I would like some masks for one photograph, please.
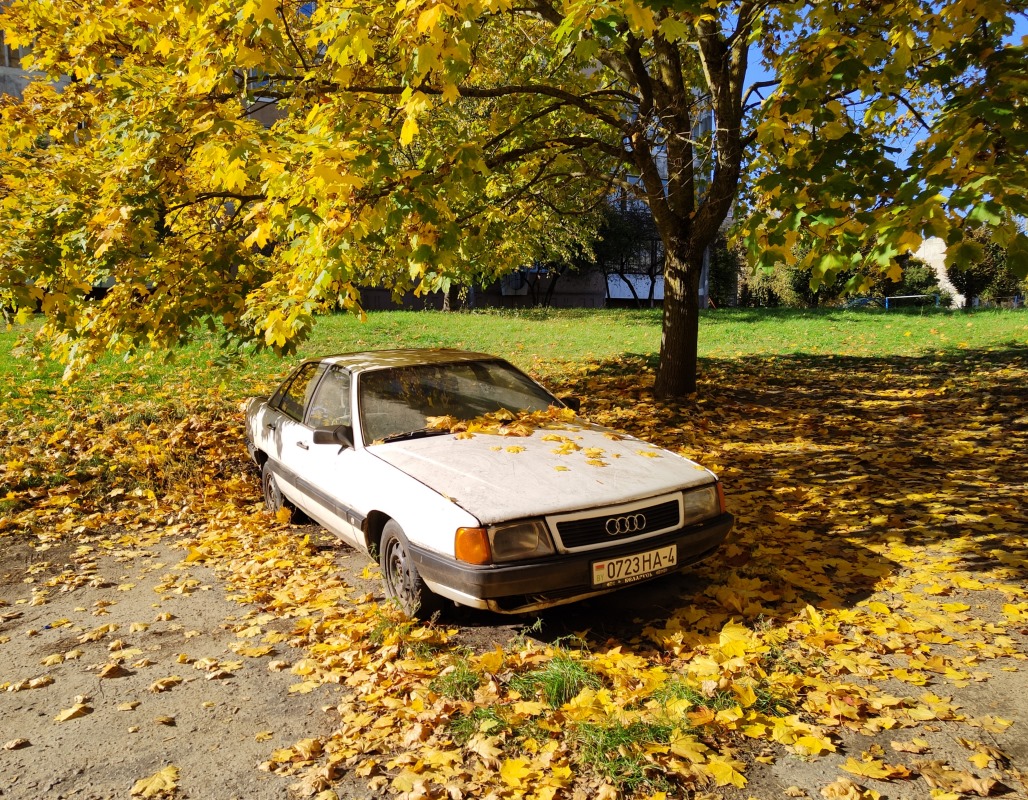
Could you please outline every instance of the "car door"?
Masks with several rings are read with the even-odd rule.
[[[308,503],[304,495],[301,477],[310,471],[309,456],[312,440],[311,430],[303,422],[307,407],[316,387],[326,368],[323,362],[306,362],[284,383],[271,399],[262,420],[262,438],[265,452],[269,455],[273,469],[280,480],[280,487],[289,500],[306,512]]]
[[[341,425],[352,426],[352,382],[350,372],[336,364],[329,368],[320,379],[309,400],[305,421],[308,432],[309,449],[304,452],[306,468],[300,476],[300,489],[309,503],[304,509],[310,516],[352,545],[361,548],[365,547],[361,525],[365,517],[355,506],[355,488],[358,484],[360,455],[352,446],[339,443],[313,444],[314,429],[334,429]]]

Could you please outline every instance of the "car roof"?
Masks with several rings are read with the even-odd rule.
[[[311,360],[342,366],[353,372],[360,372],[387,368],[417,366],[422,365],[489,360],[501,360],[494,356],[483,353],[446,348],[408,348],[402,349],[367,351],[332,355]]]

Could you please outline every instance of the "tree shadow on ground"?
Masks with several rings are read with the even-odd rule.
[[[590,642],[640,642],[671,617],[694,621],[696,633],[713,636],[731,617],[750,626],[791,619],[808,604],[819,610],[851,607],[888,583],[898,566],[888,555],[896,548],[917,548],[944,570],[966,569],[997,586],[1028,584],[1028,553],[1023,536],[1028,524],[1023,488],[1028,484],[1028,411],[1024,387],[1028,369],[1028,346],[918,357],[861,358],[826,355],[799,355],[737,360],[703,360],[698,397],[683,403],[660,403],[651,397],[653,359],[631,355],[601,363],[586,376],[572,375],[558,390],[580,395],[591,418],[678,451],[716,470],[724,481],[730,509],[737,518],[733,541],[708,561],[681,574],[538,615],[538,638],[552,641],[587,631]]]

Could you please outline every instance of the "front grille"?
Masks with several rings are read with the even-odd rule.
[[[651,534],[657,531],[674,528],[680,524],[678,500],[672,500],[628,512],[608,513],[600,516],[556,522],[557,531],[564,546],[569,549],[585,547],[600,544],[613,544]],[[618,532],[618,519],[630,519],[631,523],[622,523],[620,527],[632,529]],[[608,521],[616,532],[612,534],[608,532]],[[644,524],[639,524],[640,518],[644,518]]]

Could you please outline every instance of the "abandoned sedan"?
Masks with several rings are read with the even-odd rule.
[[[716,476],[698,464],[643,441],[589,423],[547,390],[500,358],[456,350],[397,350],[346,354],[303,361],[270,398],[252,398],[246,405],[247,450],[261,472],[265,503],[273,512],[291,504],[350,544],[378,558],[387,594],[411,614],[431,615],[447,598],[459,604],[506,613],[530,611],[574,601],[684,568],[713,554],[734,524]]]

